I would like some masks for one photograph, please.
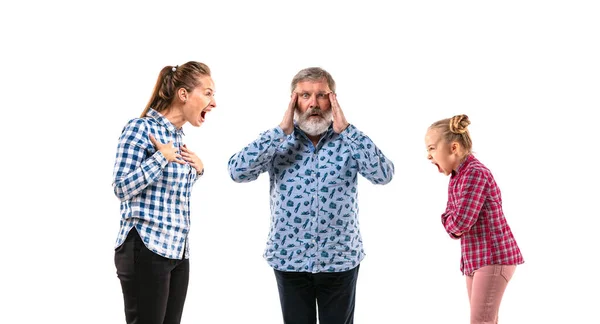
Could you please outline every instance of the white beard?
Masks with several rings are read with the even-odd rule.
[[[322,134],[326,132],[332,122],[332,111],[330,110],[323,112],[319,109],[312,108],[307,110],[304,114],[300,114],[296,109],[295,117],[298,127],[302,130],[307,134],[311,136],[317,136]],[[316,111],[320,113],[320,117],[309,117]]]

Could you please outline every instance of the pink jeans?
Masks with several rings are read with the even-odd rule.
[[[470,320],[470,324],[494,324],[498,323],[498,312],[503,295],[508,283],[516,270],[516,265],[489,265],[476,270],[470,275],[466,275],[466,282],[471,311]]]

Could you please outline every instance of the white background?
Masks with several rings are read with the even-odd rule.
[[[379,187],[359,179],[360,221],[367,256],[360,269],[355,316],[358,323],[467,323],[469,313],[464,279],[459,271],[459,242],[448,238],[439,221],[446,202],[447,179],[426,161],[423,139],[427,126],[439,119],[462,113],[469,115],[476,156],[491,169],[502,190],[505,214],[527,262],[517,269],[503,300],[500,317],[502,323],[588,323],[597,321],[600,281],[598,274],[598,118],[600,75],[600,11],[595,1],[257,1],[212,1],[129,2],[125,1],[24,1],[0,4],[2,141],[1,258],[0,314],[2,323],[124,323],[123,300],[113,261],[113,246],[119,225],[119,203],[111,188],[113,162],[118,137],[124,124],[144,110],[161,67],[196,60],[207,63],[213,71],[218,105],[201,128],[185,127],[187,145],[203,159],[207,173],[195,186],[192,203],[191,276],[183,323],[282,323],[275,277],[262,256],[269,226],[268,181],[266,174],[253,183],[235,184],[227,174],[227,159],[267,129],[278,125],[288,104],[290,79],[302,68],[321,65],[337,79],[339,101],[348,120],[366,133],[395,164],[396,174],[391,184]]]

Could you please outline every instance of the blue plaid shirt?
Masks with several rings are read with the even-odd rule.
[[[151,108],[145,118],[134,118],[126,124],[119,138],[114,169],[114,177],[113,186],[115,194],[120,200],[121,221],[115,248],[124,242],[130,230],[135,227],[148,249],[166,258],[175,259],[189,258],[188,235],[190,227],[190,195],[192,187],[198,178],[196,170],[188,164],[169,163],[161,152],[157,151],[149,139],[149,133],[162,143],[172,142],[178,148],[182,146],[183,130],[177,128],[166,118]]]
[[[337,272],[350,270],[358,265],[365,255],[358,223],[357,180],[358,172],[373,184],[385,184],[391,181],[394,171],[394,166],[366,135],[350,124],[340,135],[334,132],[331,126],[315,147],[302,130],[296,127],[293,133],[286,137],[280,126],[262,133],[259,138],[230,158],[228,166],[231,178],[237,182],[249,182],[257,179],[261,173],[268,171],[270,178],[270,195],[271,225],[264,257],[270,266],[277,270],[297,272]]]

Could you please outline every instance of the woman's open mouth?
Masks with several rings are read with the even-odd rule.
[[[200,114],[200,121],[203,122],[205,121],[206,115],[206,114],[212,110],[212,108],[210,107],[206,107],[208,108],[203,109]]]

